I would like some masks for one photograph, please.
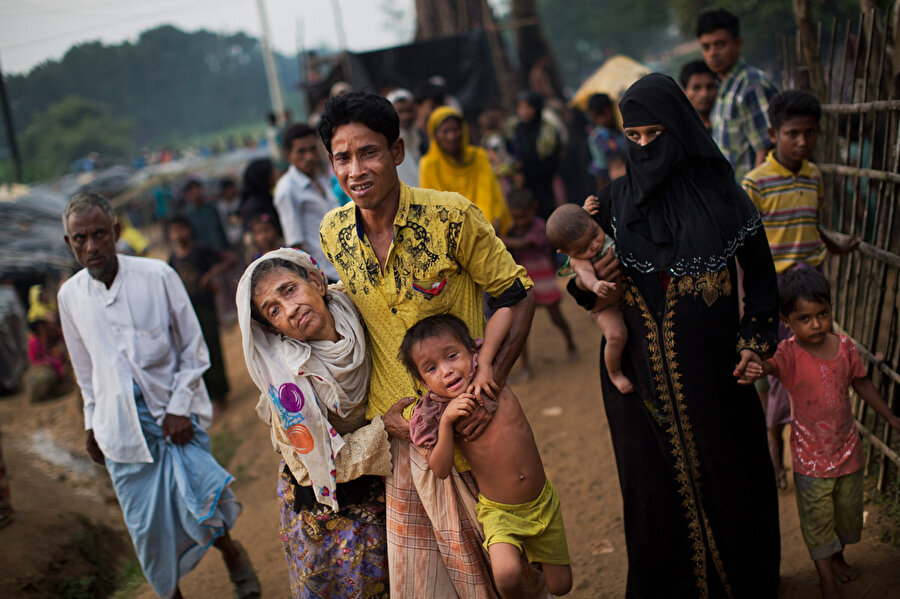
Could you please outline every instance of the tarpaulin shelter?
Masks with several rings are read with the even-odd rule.
[[[653,72],[650,68],[625,55],[616,55],[606,60],[590,77],[583,82],[570,101],[570,105],[586,112],[588,101],[593,94],[600,93],[605,93],[616,103],[621,96],[632,84],[645,75]],[[617,109],[615,111],[617,119],[621,124],[621,119]]]
[[[389,88],[402,87],[414,91],[421,84],[437,74],[446,80],[448,92],[458,99],[467,117],[474,118],[484,109],[499,106],[501,93],[496,74],[488,36],[484,30],[477,29],[460,35],[431,39],[368,52],[346,52],[330,73],[317,83],[307,86],[311,106],[315,106],[321,98],[325,97],[333,84],[341,80],[349,82],[354,89],[381,93]]]

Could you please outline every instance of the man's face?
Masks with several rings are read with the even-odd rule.
[[[736,62],[740,56],[742,45],[742,39],[733,37],[730,32],[722,28],[709,33],[701,34],[698,39],[700,44],[704,60],[709,68],[715,73],[721,77],[725,76]]]
[[[404,156],[404,148],[402,139],[397,140],[390,147],[385,136],[358,122],[352,122],[336,128],[331,143],[332,153],[330,157],[332,167],[342,189],[361,210],[376,210],[383,205],[385,200],[399,192],[399,180],[396,169],[402,163]]]
[[[412,100],[399,100],[394,103],[394,107],[399,117],[401,130],[410,129],[414,125],[416,118],[416,108]]]
[[[715,75],[707,73],[695,73],[689,77],[687,84],[684,89],[685,94],[696,111],[701,114],[707,114],[711,111],[718,89],[718,80]]]
[[[317,139],[315,135],[310,135],[293,140],[290,151],[288,154],[288,161],[301,172],[310,177],[315,176],[319,171],[321,167],[320,157],[318,153]]]
[[[66,242],[72,250],[77,261],[86,268],[92,277],[110,285],[117,271],[116,244],[122,226],[118,222],[113,223],[107,214],[99,207],[95,206],[84,212],[70,214],[68,218],[68,233],[65,237]]]

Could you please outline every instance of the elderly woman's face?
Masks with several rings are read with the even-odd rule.
[[[265,317],[275,330],[283,335],[302,341],[330,340],[335,342],[338,338],[333,318],[324,301],[325,286],[318,278],[312,277],[308,280],[291,271],[278,269],[262,278],[257,286],[252,300],[261,314]]]

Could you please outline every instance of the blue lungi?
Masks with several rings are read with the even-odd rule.
[[[166,599],[173,595],[180,579],[192,570],[215,540],[233,526],[242,508],[229,486],[233,478],[215,459],[210,452],[209,436],[199,424],[197,417],[192,415],[193,436],[187,444],[180,446],[163,439],[161,427],[152,416],[139,389],[135,385],[135,400],[142,430],[154,463],[120,463],[105,459],[132,540],[145,577],[159,596]]]

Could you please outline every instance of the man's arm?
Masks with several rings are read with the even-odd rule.
[[[494,381],[500,390],[505,386],[510,370],[521,352],[527,339],[535,310],[535,302],[532,289],[528,289],[525,298],[509,307],[511,322],[508,335],[497,351],[494,361]]]

